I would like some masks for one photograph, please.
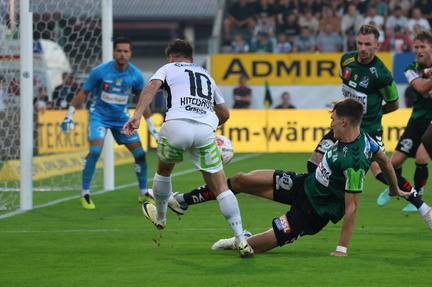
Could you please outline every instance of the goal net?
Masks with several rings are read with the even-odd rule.
[[[87,127],[88,119],[85,107],[76,113],[76,129],[68,135],[61,133],[60,124],[64,117],[69,103],[85,80],[92,68],[101,63],[102,54],[101,15],[101,0],[81,0],[77,1],[55,0],[31,0],[33,16],[33,84],[34,104],[33,123],[34,148],[33,153],[33,186],[35,192],[69,192],[72,197],[81,189],[81,170],[84,159],[89,148],[87,138]],[[19,0],[0,0],[0,175],[0,210],[14,209],[19,207],[20,185],[20,142],[27,140],[20,137],[20,65]],[[98,169],[93,180],[92,189],[102,187],[103,172]],[[37,193],[34,198],[37,205]]]

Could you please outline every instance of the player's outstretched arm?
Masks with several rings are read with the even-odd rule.
[[[229,119],[230,115],[229,110],[226,105],[225,103],[221,103],[214,106],[214,110],[219,120],[219,125],[221,125],[223,124]]]
[[[146,85],[141,93],[134,115],[127,121],[123,128],[122,133],[127,135],[131,135],[135,134],[135,130],[139,128],[140,124],[140,120],[144,113],[148,107],[157,91],[159,90],[162,85],[162,81],[160,80],[153,79]]]
[[[356,219],[357,211],[361,193],[351,193],[345,192],[345,214],[344,219],[342,225],[341,233],[339,241],[335,251],[329,254],[332,256],[341,257],[347,256],[347,250],[353,231]]]
[[[389,188],[389,195],[392,196],[398,196],[403,197],[408,196],[412,193],[410,192],[405,192],[399,189],[396,174],[390,160],[381,149],[373,155],[373,160],[375,160],[379,165],[385,178],[386,178]]]
[[[146,85],[141,93],[137,106],[136,110],[134,114],[139,115],[139,117],[143,116],[145,111],[149,106],[152,100],[156,93],[160,88],[162,84],[162,81],[153,79]]]

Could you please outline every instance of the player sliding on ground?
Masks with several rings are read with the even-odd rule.
[[[417,192],[408,190],[402,190],[389,159],[369,135],[360,131],[360,125],[363,107],[360,102],[352,98],[346,98],[335,103],[331,116],[331,126],[337,141],[324,155],[323,160],[312,174],[299,174],[277,170],[256,170],[247,174],[239,173],[228,179],[228,184],[233,191],[247,193],[293,206],[286,214],[272,220],[272,228],[265,232],[246,239],[256,253],[264,252],[279,246],[293,242],[304,235],[312,235],[317,233],[331,221],[335,223],[344,217],[340,238],[335,251],[329,255],[336,256],[346,256],[354,226],[360,197],[364,183],[365,175],[369,168],[372,161],[377,161],[388,183],[391,196],[402,196],[406,198],[417,198]],[[188,205],[203,202],[214,199],[206,185],[189,193],[176,195],[170,199],[169,204],[172,209],[184,211]],[[420,200],[419,211],[432,230],[432,213],[429,206]],[[212,249],[233,249],[233,239],[223,239],[215,243]]]

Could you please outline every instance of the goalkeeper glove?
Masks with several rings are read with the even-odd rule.
[[[70,130],[73,130],[74,128],[74,123],[73,119],[76,108],[72,106],[70,106],[66,115],[63,121],[60,126],[61,126],[61,131],[62,129],[63,133],[68,134]]]
[[[148,128],[148,130],[155,139],[157,142],[159,138],[159,133],[157,129],[156,129],[154,124],[152,120],[152,117],[150,117],[146,119],[147,124]]]

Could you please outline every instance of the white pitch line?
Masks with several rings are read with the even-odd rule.
[[[33,209],[43,208],[57,204],[62,202],[71,200],[76,199],[80,197],[80,195],[75,195],[77,196],[68,197],[60,199],[43,204],[34,206]],[[11,217],[20,214],[27,212],[29,210],[18,210],[11,212],[0,215],[0,219]],[[254,154],[249,154],[241,156],[235,157],[231,162],[235,162],[243,160],[261,155],[263,153],[256,153]],[[194,168],[178,172],[173,173],[172,176],[173,177],[191,173],[198,170]],[[116,186],[114,190],[135,186],[139,183],[135,182],[133,183],[127,184],[119,186]],[[92,192],[93,195],[101,194],[109,192],[113,190],[99,190],[101,191]],[[149,179],[148,178],[148,182],[153,182],[153,178]]]
[[[87,233],[122,232],[153,231],[158,231],[153,228],[142,228],[140,229],[113,229],[79,230],[81,229],[75,230],[18,230],[0,231],[0,234],[8,234],[31,233]],[[164,234],[166,232],[199,231],[219,231],[223,232],[225,231],[229,232],[229,229],[221,228],[183,228],[179,229],[170,229],[164,230]],[[415,230],[419,230],[416,228],[410,228],[412,227],[404,228],[382,228],[378,227],[370,228],[359,227],[354,230],[373,232],[374,231],[399,231],[403,230],[406,231]],[[248,230],[255,234],[256,233],[261,233],[269,228],[253,228]],[[340,230],[340,228],[326,228],[326,230],[331,232]]]

